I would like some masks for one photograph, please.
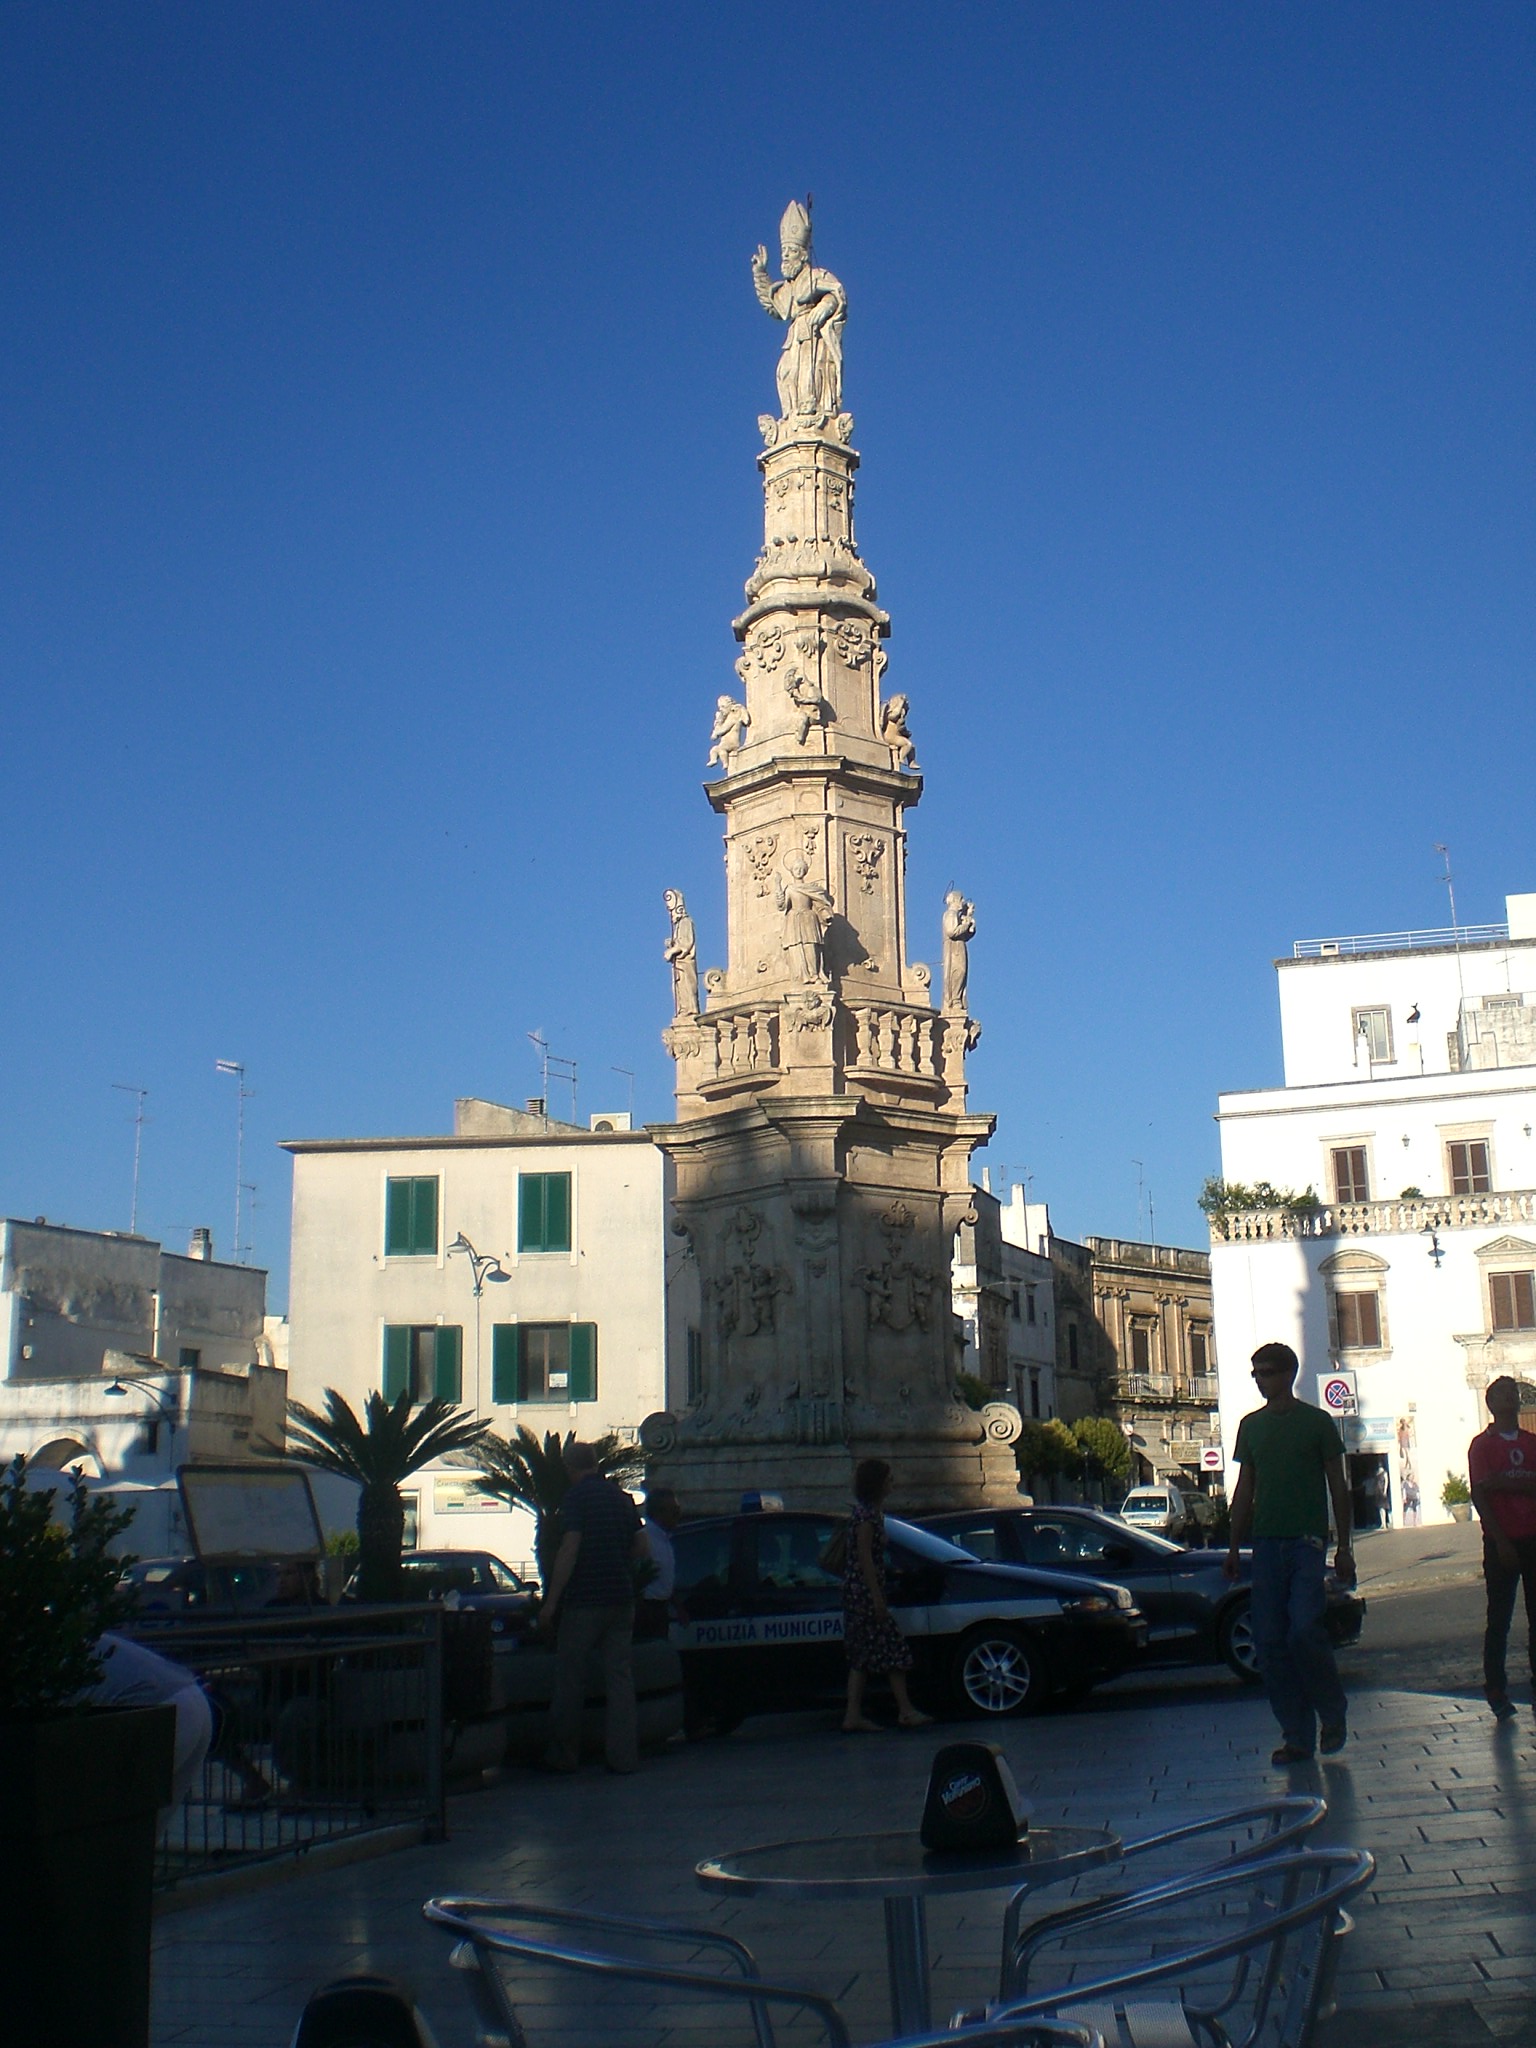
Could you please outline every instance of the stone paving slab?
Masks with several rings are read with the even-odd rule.
[[[451,1803],[452,1839],[169,1915],[157,1925],[153,2044],[284,2048],[306,1996],[320,1982],[351,1969],[377,1969],[413,1982],[445,2048],[472,2048],[467,1999],[446,1964],[447,1942],[420,1920],[420,1902],[434,1892],[483,1892],[665,1916],[730,1930],[754,1949],[766,1974],[836,1997],[862,2041],[888,2033],[883,1924],[878,1906],[775,1906],[702,1894],[691,1875],[701,1857],[763,1841],[911,1825],[915,1831],[933,1749],[975,1725],[848,1739],[815,1715],[751,1722],[728,1740],[675,1746],[626,1780],[591,1769],[570,1780],[525,1773]],[[1536,2048],[1536,1732],[1528,1717],[1500,1726],[1468,1699],[1379,1692],[1354,1701],[1351,1744],[1342,1755],[1279,1773],[1267,1763],[1275,1732],[1262,1699],[1238,1691],[1196,1703],[1092,1710],[1015,1722],[996,1732],[1040,1823],[1061,1819],[1135,1834],[1288,1790],[1320,1792],[1331,1804],[1325,1838],[1373,1849],[1380,1867],[1345,1953],[1339,2016],[1324,2029],[1319,2048],[1401,2048],[1405,2017],[1433,2006],[1437,2048]],[[549,1980],[530,2009],[534,2045],[633,2041],[724,2048],[741,2038],[716,2008],[626,2004],[638,2031],[575,2008],[569,1980]],[[936,2016],[986,1995],[995,1979],[1003,1893],[933,1900],[929,1912]],[[817,2037],[814,2028],[786,2027],[786,2048]]]

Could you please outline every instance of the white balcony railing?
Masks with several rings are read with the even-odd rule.
[[[1507,922],[1389,933],[1358,935],[1319,939],[1298,940],[1293,943],[1293,957],[1297,959],[1346,956],[1405,950],[1436,949],[1507,941],[1509,934]]]
[[[1404,1234],[1536,1223],[1536,1189],[1505,1192],[1324,1205],[1303,1214],[1284,1209],[1243,1210],[1214,1215],[1210,1220],[1212,1244]]]

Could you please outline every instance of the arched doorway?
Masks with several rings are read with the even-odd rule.
[[[91,1477],[101,1477],[99,1459],[75,1438],[59,1437],[48,1441],[29,1454],[27,1463],[32,1467],[63,1472],[83,1463]]]

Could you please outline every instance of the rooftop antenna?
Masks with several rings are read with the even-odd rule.
[[[549,1118],[549,1099],[548,1088],[551,1071],[555,1071],[555,1077],[569,1083],[571,1094],[571,1120],[573,1124],[577,1121],[578,1064],[577,1060],[554,1054],[540,1032],[531,1031],[526,1035],[538,1050],[541,1064],[541,1097],[544,1117]]]
[[[139,1200],[142,1132],[146,1120],[144,1106],[148,1092],[147,1088],[128,1084],[111,1084],[115,1091],[129,1093],[137,1099],[134,1120],[135,1131],[131,1211],[129,1231],[130,1235],[136,1235]]]
[[[243,1183],[243,1190],[248,1198],[245,1206],[247,1230],[253,1232],[254,1226],[254,1212],[257,1204],[258,1183]],[[248,1238],[243,1251],[248,1254],[254,1250],[253,1242]],[[245,1263],[237,1246],[236,1263]]]
[[[1131,1162],[1137,1171],[1138,1204],[1137,1211],[1137,1228],[1139,1236],[1142,1226],[1142,1221],[1144,1210],[1144,1166],[1142,1161],[1134,1158]]]
[[[627,1110],[632,1125],[633,1115],[635,1084],[635,1076],[632,1070],[617,1066],[613,1066],[609,1069],[625,1077],[627,1081],[628,1099]]]
[[[245,1188],[243,1170],[244,1103],[255,1094],[245,1087],[245,1068],[243,1063],[219,1059],[215,1063],[215,1072],[237,1078],[237,1144],[235,1222],[233,1248],[235,1264],[241,1263],[243,1203]]]
[[[1444,869],[1444,881],[1447,888],[1452,922],[1453,943],[1456,959],[1459,996],[1463,1007],[1465,1002],[1465,996],[1459,927],[1454,888],[1454,884],[1448,845],[1437,842],[1433,849],[1443,857]]]

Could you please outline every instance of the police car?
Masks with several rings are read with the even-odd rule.
[[[913,1652],[912,1691],[930,1710],[992,1717],[1037,1711],[1116,1675],[1137,1658],[1147,1639],[1146,1623],[1126,1589],[1095,1579],[980,1562],[958,1546],[902,1521],[886,1518],[888,1603]],[[807,1706],[840,1697],[844,1688],[842,1578],[821,1562],[831,1540],[846,1524],[832,1514],[781,1510],[685,1523],[673,1533],[676,1569],[670,1637],[681,1658],[690,1726],[732,1727],[748,1713]]]

